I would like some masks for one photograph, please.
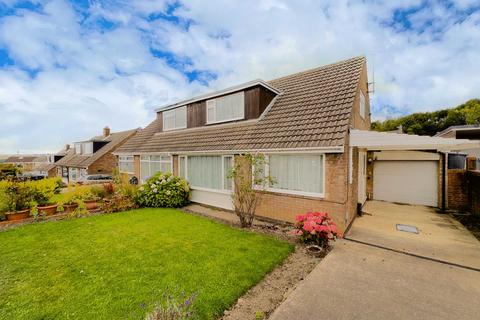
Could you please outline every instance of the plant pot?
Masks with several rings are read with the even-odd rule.
[[[87,210],[94,210],[98,208],[98,204],[96,200],[85,200],[84,202]]]
[[[30,214],[30,209],[26,209],[17,211],[14,212],[10,212],[6,213],[7,220],[10,221],[16,221],[25,219],[29,218]]]
[[[306,249],[307,253],[313,256],[318,257],[324,257],[326,254],[326,250],[320,246],[316,245],[310,245],[306,247]]]
[[[64,204],[63,206],[64,210],[63,213],[71,213],[75,211],[75,210],[78,206],[79,205],[75,203],[73,204]]]
[[[56,214],[58,205],[56,204],[48,204],[50,205],[41,206],[37,206],[38,213],[40,214],[44,213],[47,217],[48,216]]]

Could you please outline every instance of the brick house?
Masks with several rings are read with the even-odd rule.
[[[17,155],[15,156],[11,156],[4,160],[4,163],[8,164],[12,164],[22,169],[23,173],[38,173],[44,169],[48,165],[51,163],[51,155]]]
[[[247,153],[261,153],[268,159],[265,171],[277,181],[262,192],[262,201],[256,212],[257,216],[292,222],[297,214],[309,211],[327,211],[342,231],[347,228],[364,202],[382,194],[373,186],[374,156],[383,161],[382,170],[390,170],[383,163],[394,164],[395,157],[429,159],[434,162],[429,180],[439,181],[440,156],[435,152],[444,147],[453,148],[459,144],[455,139],[430,138],[426,143],[424,138],[392,133],[381,133],[382,146],[374,144],[380,138],[370,131],[370,110],[366,58],[356,57],[348,60],[297,73],[269,81],[255,80],[233,87],[193,98],[157,109],[157,118],[114,152],[119,158],[119,170],[137,177],[142,183],[157,171],[170,171],[187,179],[192,187],[191,201],[230,210],[234,209],[231,200],[232,183],[227,176],[230,168],[236,164],[242,165],[241,156]],[[437,184],[420,200],[429,205],[438,201]],[[418,174],[417,162],[406,161],[406,172],[412,166],[411,176]],[[403,188],[392,188],[392,202],[402,192]],[[375,177],[380,185],[382,179]],[[251,168],[244,169],[251,174]]]
[[[66,147],[64,151],[56,154],[58,160],[54,164],[57,169],[58,174],[65,180],[69,182],[80,182],[84,180],[87,175],[98,174],[111,174],[114,169],[117,168],[117,158],[112,153],[119,147],[129,138],[133,136],[137,131],[137,129],[113,133],[111,133],[109,127],[104,127],[102,135],[94,137],[88,140],[84,141],[75,142],[72,148]]]

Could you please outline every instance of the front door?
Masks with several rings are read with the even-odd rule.
[[[367,157],[367,153],[364,151],[359,151],[358,176],[358,201],[362,206],[366,200],[366,179]]]

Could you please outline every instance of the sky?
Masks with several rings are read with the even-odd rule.
[[[0,143],[0,153],[33,153],[58,151],[66,144],[100,134],[103,127],[108,126],[114,131],[143,127],[154,119],[154,109],[173,102],[258,78],[266,80],[360,55],[368,57],[369,81],[375,81],[371,104],[372,119],[384,119],[420,111],[428,111],[455,106],[469,99],[480,98],[480,1],[366,0],[362,1],[266,0],[219,1],[93,0],[36,0],[32,1],[0,0]]]

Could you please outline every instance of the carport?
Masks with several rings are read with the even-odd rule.
[[[395,133],[360,130],[352,129],[350,133],[350,147],[359,149],[359,162],[358,195],[359,202],[362,206],[366,199],[445,208],[444,200],[447,190],[445,170],[447,155],[450,152],[480,147],[480,141],[476,141],[465,139],[443,138]]]

